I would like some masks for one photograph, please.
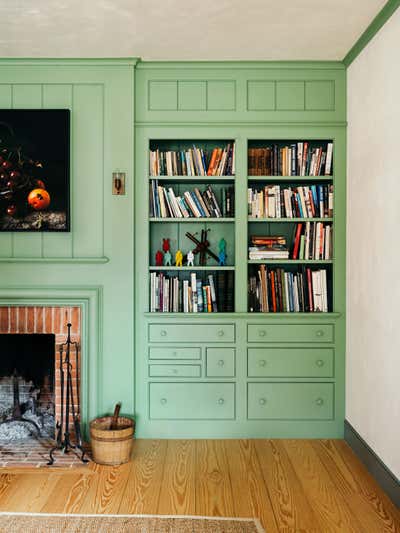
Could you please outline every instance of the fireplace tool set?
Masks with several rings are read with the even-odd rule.
[[[61,405],[61,409],[60,420],[57,421],[56,428],[57,433],[56,438],[56,445],[51,449],[49,454],[50,458],[48,465],[52,465],[55,461],[54,452],[59,449],[63,454],[72,451],[77,454],[82,462],[89,462],[85,457],[85,452],[83,446],[80,422],[80,405],[79,382],[78,370],[79,366],[79,343],[71,341],[71,324],[67,323],[68,332],[66,342],[60,345],[59,350],[59,366],[61,391],[60,395]],[[71,352],[74,351],[75,363],[75,380],[72,375]],[[71,434],[71,424],[72,422],[74,435]]]

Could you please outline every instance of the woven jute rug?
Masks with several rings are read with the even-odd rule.
[[[266,533],[257,519],[239,518],[225,518],[190,516],[138,515],[80,515],[20,513],[0,513],[0,533],[7,533],[123,533]]]

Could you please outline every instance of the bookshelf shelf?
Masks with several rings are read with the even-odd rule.
[[[312,222],[333,222],[333,217],[328,217],[302,218],[296,217],[298,218],[262,218],[248,217],[248,222],[254,223],[252,222],[277,223],[289,223]]]
[[[333,264],[333,260],[301,260],[295,259],[297,260],[291,259],[267,259],[265,260],[248,260],[248,264],[260,265],[263,264],[282,264],[286,265],[297,264],[301,265],[302,264],[318,265]]]
[[[217,218],[209,218],[205,217],[193,218],[171,218],[173,217],[165,218],[155,218],[153,217],[149,219],[149,222],[154,223],[173,223],[171,222],[178,223],[231,223],[235,222],[235,218],[223,218],[225,217]]]
[[[171,271],[178,272],[207,271],[234,271],[236,267],[232,266],[193,266],[195,267],[187,266],[178,267],[174,266],[150,266],[149,269],[151,271]]]
[[[151,180],[155,180],[166,182],[176,183],[185,182],[206,183],[229,182],[235,182],[235,176],[196,176],[176,175],[166,176],[149,176],[148,179]]]
[[[257,181],[268,182],[277,182],[281,181],[288,182],[328,182],[334,180],[334,175],[324,176],[298,176],[294,175],[290,176],[273,176],[267,175],[269,176],[264,176],[248,175],[248,181],[251,182]]]

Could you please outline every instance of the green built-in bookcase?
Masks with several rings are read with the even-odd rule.
[[[144,437],[339,437],[343,435],[344,403],[345,290],[345,70],[340,63],[139,63],[137,70],[136,84],[135,179],[135,257],[136,315],[135,388],[138,435]],[[329,287],[329,312],[312,312],[249,313],[248,292],[249,277],[257,271],[260,263],[247,259],[250,235],[285,235],[291,247],[297,219],[255,219],[248,215],[248,188],[270,184],[292,185],[330,184],[334,191],[334,212],[323,221],[333,227],[333,254],[329,260],[265,260],[268,269],[278,267],[293,272],[303,268],[326,269]],[[200,276],[228,274],[233,277],[232,312],[200,313],[150,313],[150,276],[155,270],[184,278],[194,271]],[[328,176],[249,176],[248,148],[276,144],[284,145],[298,141],[313,143],[334,143],[332,173]],[[163,219],[149,215],[150,185],[153,178],[179,192],[211,184],[219,198],[223,187],[232,186],[235,191],[234,217],[205,219]],[[235,176],[150,176],[149,149],[176,150],[194,145],[209,151],[228,142],[235,144]],[[208,239],[213,250],[218,250],[218,243],[222,236],[227,242],[227,262],[223,267],[210,258],[206,266],[184,267],[155,267],[155,254],[162,246],[162,238],[170,238],[172,256],[178,248],[185,253],[194,246],[186,237],[186,231],[200,235],[202,229],[209,229]]]

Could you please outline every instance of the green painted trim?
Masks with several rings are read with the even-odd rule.
[[[387,2],[353,46],[343,59],[343,63],[347,69],[350,65],[358,56],[393,14],[400,5],[400,0],[388,0]]]
[[[391,471],[374,451],[370,447],[349,422],[345,419],[344,424],[344,439],[352,449],[359,459],[363,462],[367,469],[382,488],[388,495],[396,506],[400,508],[400,481]]]
[[[298,122],[293,120],[289,121],[275,121],[261,120],[256,122],[247,120],[239,121],[236,119],[231,122],[228,117],[223,121],[216,121],[210,120],[206,122],[186,121],[179,121],[173,122],[167,121],[135,121],[135,128],[146,128],[150,127],[165,128],[178,127],[182,128],[193,127],[201,127],[205,128],[214,127],[236,127],[234,126],[257,128],[290,126],[311,127],[321,128],[321,126],[326,127],[339,127],[346,128],[348,124],[347,121],[327,121],[322,123],[320,122]]]
[[[253,61],[249,60],[237,61],[144,61],[140,60],[137,65],[137,70],[158,69],[184,69],[188,68],[195,69],[216,69],[220,70],[245,69],[300,69],[333,70],[344,70],[346,66],[340,61],[287,61]]]
[[[23,65],[42,66],[53,66],[57,65],[68,66],[122,66],[126,65],[129,66],[134,66],[141,60],[138,58],[132,57],[134,58],[0,58],[0,66],[6,66],[15,65],[19,66]]]
[[[192,321],[190,320],[205,319],[213,319],[218,321],[222,319],[238,319],[259,320],[263,321],[271,319],[280,319],[284,318],[288,320],[306,319],[317,320],[330,320],[338,318],[342,316],[342,313],[337,312],[323,313],[253,313],[242,313],[240,312],[226,313],[156,313],[144,312],[143,317],[152,318],[157,321],[170,318],[177,318]]]
[[[80,264],[104,264],[109,262],[111,260],[107,257],[0,257],[0,263],[28,263],[61,264],[67,263]]]

